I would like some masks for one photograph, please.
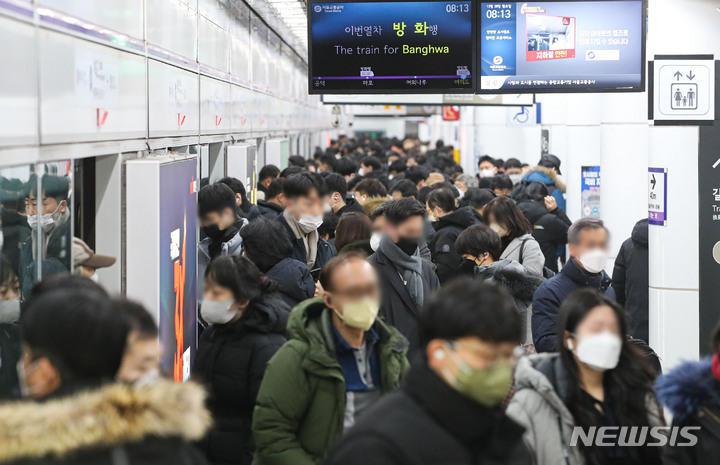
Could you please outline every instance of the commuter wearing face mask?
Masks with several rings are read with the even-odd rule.
[[[521,264],[530,272],[543,278],[545,258],[538,243],[531,234],[532,230],[530,224],[513,200],[507,197],[497,197],[486,205],[483,215],[486,224],[499,235],[503,249],[500,259],[511,259]]]
[[[617,446],[618,439],[606,436],[602,442],[612,444],[606,447],[586,446],[580,439],[575,446],[571,446],[574,428],[580,427],[585,435],[593,428],[599,432],[601,427],[627,427],[639,432],[635,437],[646,437],[646,442],[656,442],[649,433],[641,434],[640,427],[664,426],[664,420],[653,390],[654,374],[646,361],[625,338],[627,331],[626,315],[622,308],[593,289],[582,289],[569,296],[563,303],[558,316],[558,327],[560,353],[531,355],[520,359],[515,374],[516,391],[507,409],[507,414],[525,427],[525,441],[534,456],[534,464],[592,465],[622,465],[641,464],[656,465],[661,463],[661,448],[648,446]]]
[[[240,230],[248,221],[239,216],[235,193],[224,183],[217,182],[201,188],[198,194],[198,211],[203,231],[206,237],[198,243],[198,291],[200,296],[203,288],[203,280],[207,266],[212,259],[222,255],[240,255],[242,251],[242,239],[240,235]]]
[[[46,464],[83,465],[93,464],[160,465],[173,464],[202,465],[208,462],[190,443],[202,438],[210,423],[210,416],[204,406],[205,394],[203,389],[193,383],[177,383],[159,379],[150,385],[141,386],[115,381],[127,342],[130,325],[115,303],[104,292],[86,278],[69,275],[52,276],[53,283],[41,283],[42,290],[35,288],[24,309],[20,321],[23,337],[23,357],[17,367],[25,400],[0,406],[0,463],[21,465]]]
[[[568,231],[569,250],[571,258],[559,273],[542,284],[535,293],[533,301],[532,332],[537,352],[551,352],[559,350],[556,341],[556,329],[558,310],[565,299],[576,290],[583,288],[590,288],[606,294],[614,300],[615,294],[611,287],[611,280],[604,270],[607,260],[609,234],[603,222],[598,218],[588,217],[574,222]]]
[[[26,298],[36,280],[38,263],[41,262],[43,276],[70,271],[72,263],[71,258],[71,217],[68,204],[69,180],[65,177],[44,175],[41,182],[42,186],[42,197],[38,200],[37,191],[37,180],[34,176],[30,178],[29,184],[30,190],[26,203],[27,222],[32,229],[31,238],[20,245],[19,274],[22,296]],[[38,236],[42,245],[42,260],[37,260]]]
[[[254,465],[291,465],[324,463],[331,448],[346,430],[355,424],[384,393],[398,388],[408,366],[405,354],[408,343],[396,329],[377,318],[380,291],[377,273],[361,254],[347,253],[333,259],[321,270],[320,281],[324,290],[321,297],[305,301],[292,310],[288,324],[289,341],[281,347],[269,363],[258,396],[253,421],[253,433],[257,447]]]
[[[287,205],[283,213],[275,219],[285,226],[291,235],[293,248],[291,257],[306,264],[310,270],[322,268],[335,254],[335,249],[319,235],[318,229],[322,224],[326,204],[324,199],[327,194],[327,184],[322,176],[315,173],[304,172],[292,176],[286,180],[283,186]]]
[[[194,378],[206,384],[209,390],[209,408],[213,416],[213,426],[201,446],[211,464],[250,464],[253,458],[254,446],[251,427],[256,398],[268,361],[286,341],[284,337],[290,306],[272,294],[277,288],[277,283],[262,276],[257,267],[246,258],[238,256],[216,257],[206,271],[205,292],[201,312],[203,319],[212,325],[200,337],[194,368]]]
[[[21,308],[20,301],[20,288],[16,272],[7,258],[3,257],[0,262],[0,276],[1,280],[0,287],[0,401],[17,398],[20,394],[20,389],[16,366],[22,355],[20,328],[17,323],[20,317]]]
[[[368,259],[377,269],[381,278],[382,286],[380,313],[386,320],[400,331],[409,340],[411,354],[419,350],[421,346],[418,331],[418,319],[425,297],[429,297],[440,285],[437,275],[432,264],[421,258],[419,248],[423,240],[423,221],[427,214],[426,208],[419,202],[410,198],[389,201],[384,208],[385,228],[377,251]]]
[[[497,173],[497,168],[495,164],[495,160],[491,157],[487,155],[483,155],[479,160],[478,166],[479,174],[478,176],[481,178],[490,178],[494,177]]]
[[[461,233],[455,243],[456,252],[462,259],[459,269],[463,273],[504,287],[513,297],[524,329],[523,337],[517,342],[532,344],[532,338],[528,314],[532,301],[534,293],[545,280],[529,272],[519,263],[509,259],[500,259],[502,249],[500,240],[497,234],[486,225],[476,225],[470,227]]]
[[[329,205],[333,213],[339,217],[348,212],[355,212],[367,215],[365,208],[354,198],[347,198],[347,182],[343,176],[337,173],[330,173],[325,179],[330,197],[329,201]]]
[[[420,318],[420,327],[425,344],[423,362],[413,367],[401,389],[386,396],[371,409],[339,443],[329,461],[329,465],[358,465],[505,464],[509,465],[532,464],[532,459],[522,440],[523,428],[504,414],[501,404],[511,386],[515,361],[514,350],[522,330],[512,299],[497,287],[464,278],[451,283],[429,299]]]

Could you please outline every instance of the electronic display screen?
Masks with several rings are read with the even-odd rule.
[[[643,0],[621,0],[613,1],[481,2],[478,10],[479,22],[480,78],[479,93],[511,93],[640,91],[644,90],[645,17]]]
[[[309,2],[309,92],[313,94],[334,93],[441,93],[472,92],[474,88],[475,31],[473,27],[475,10],[471,1],[362,1],[358,2]]]

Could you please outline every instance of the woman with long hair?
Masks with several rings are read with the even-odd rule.
[[[253,460],[254,444],[251,431],[253,409],[267,363],[286,340],[284,336],[290,309],[288,305],[276,295],[277,283],[263,276],[257,267],[247,258],[235,255],[217,257],[209,265],[206,272],[204,297],[201,309],[201,316],[209,325],[200,338],[194,368],[194,376],[209,388],[209,408],[213,417],[213,426],[201,446],[211,464],[232,464],[249,465]]]
[[[508,415],[526,428],[525,439],[538,464],[595,465],[660,464],[661,448],[645,445],[654,441],[649,428],[665,424],[653,390],[654,374],[646,361],[626,339],[627,327],[625,312],[620,306],[593,290],[585,289],[571,294],[560,307],[557,334],[561,336],[561,352],[533,355],[518,360],[515,378],[516,392],[507,410]],[[605,437],[604,442],[614,444],[607,447],[596,447],[595,435],[600,427],[614,427],[615,437]],[[577,435],[578,431],[585,435],[591,434],[592,441],[586,445]],[[641,441],[641,446],[620,446],[619,443]],[[638,427],[633,430],[616,427]],[[575,433],[576,444],[571,443]]]
[[[354,251],[361,252],[368,256],[373,254],[374,252],[370,244],[370,239],[372,235],[372,223],[370,219],[367,215],[356,212],[349,212],[342,215],[339,219],[335,234],[335,246],[339,253],[344,253]]]
[[[539,244],[532,236],[532,226],[512,199],[502,196],[494,199],[486,205],[483,215],[486,224],[500,236],[503,251],[500,258],[513,260],[521,264],[530,272],[542,278],[545,259]]]

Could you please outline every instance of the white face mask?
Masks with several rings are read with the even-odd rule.
[[[132,384],[136,387],[144,387],[153,385],[160,377],[160,373],[158,368],[154,368],[144,374]]]
[[[334,211],[329,203],[324,203],[324,212],[326,213],[330,213]]]
[[[579,260],[582,265],[584,269],[591,273],[599,273],[603,271],[606,265],[608,257],[606,252],[602,249],[597,248],[589,251],[580,256]]]
[[[201,309],[201,315],[206,322],[213,324],[226,324],[236,316],[238,311],[231,308],[235,301],[231,299],[227,301],[221,302],[205,299],[202,304]]]
[[[568,340],[568,348],[573,351],[579,360],[590,368],[596,371],[604,371],[613,369],[617,366],[621,352],[622,346],[622,341],[617,335],[610,332],[602,332],[580,338],[575,349],[571,340]]]
[[[94,273],[88,278],[95,283],[99,283],[99,277],[97,273],[98,272]]]
[[[371,235],[370,241],[370,245],[373,251],[377,251],[379,247],[382,235],[381,233],[375,232]]]
[[[8,300],[0,301],[0,324],[10,324],[15,323],[19,319],[21,307],[20,304],[20,298],[18,297]]]
[[[52,231],[55,227],[55,215],[59,212],[60,206],[59,204],[54,212],[42,215],[41,218],[40,223],[41,231],[48,232]],[[28,215],[27,219],[29,226],[34,230],[38,224],[38,219],[37,215]]]
[[[322,225],[323,221],[323,215],[316,215],[302,214],[300,219],[298,223],[303,232],[307,234],[318,229]]]
[[[481,171],[480,172],[480,177],[484,177],[483,178],[487,177],[491,177],[495,176],[495,171],[492,169],[485,169]]]
[[[428,220],[431,222],[435,222],[437,221],[437,217],[433,214],[429,214],[428,216]]]
[[[365,172],[364,174],[364,170],[365,169],[361,168],[359,170],[358,168],[357,174],[360,176],[364,176]]]
[[[509,176],[513,183],[513,185],[517,185],[518,184],[522,181],[523,175],[521,174],[511,174]]]

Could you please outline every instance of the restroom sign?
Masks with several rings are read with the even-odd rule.
[[[650,113],[649,118],[661,124],[691,124],[696,121],[713,121],[715,117],[715,61],[712,55],[682,55],[678,56],[656,56],[651,65]]]
[[[649,224],[664,226],[667,224],[667,168],[649,168],[648,173],[648,220]]]

